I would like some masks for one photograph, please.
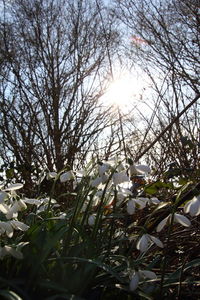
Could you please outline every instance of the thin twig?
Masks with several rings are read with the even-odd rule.
[[[136,162],[145,154],[157,143],[160,139],[173,125],[191,106],[200,98],[200,94],[198,94],[177,116],[173,119],[170,123],[155,139],[144,151],[135,158],[135,162]],[[130,149],[128,149],[129,151],[130,153]]]

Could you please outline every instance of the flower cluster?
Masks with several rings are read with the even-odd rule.
[[[1,186],[0,197],[0,211],[2,214],[2,220],[0,220],[0,235],[5,235],[9,238],[13,238],[14,230],[25,231],[29,229],[29,226],[18,220],[18,213],[21,211],[25,210],[27,207],[24,201],[20,199],[18,199],[16,192],[16,190],[21,189],[24,185],[20,183],[16,183],[10,185],[6,187],[5,188],[3,183]],[[23,258],[22,253],[18,250],[10,246],[6,245],[2,246],[4,247],[0,247],[0,258],[2,259],[7,255],[11,255],[15,257],[16,258]]]

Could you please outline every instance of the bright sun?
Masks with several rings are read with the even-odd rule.
[[[141,79],[140,78],[130,74],[124,74],[126,75],[121,75],[118,79],[114,80],[109,86],[107,91],[103,97],[106,104],[120,107],[124,107],[131,103],[133,103],[138,100],[139,96],[142,91],[144,87],[144,85]]]

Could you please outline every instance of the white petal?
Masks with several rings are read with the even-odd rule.
[[[7,246],[5,245],[2,250],[3,250],[3,254],[4,256],[9,254],[18,259],[22,259],[23,257],[22,253],[21,252],[16,250],[13,248],[9,246]]]
[[[200,200],[196,197],[194,197],[191,201],[187,202],[185,206],[184,207],[184,212],[186,213],[190,213],[191,216],[196,216],[200,214]]]
[[[5,214],[7,214],[9,210],[8,204],[7,206],[4,202],[3,204],[0,204],[0,211]]]
[[[12,191],[20,189],[24,186],[23,185],[22,183],[14,183],[16,184],[12,184],[8,186],[8,187],[3,190],[7,191]]]
[[[139,271],[140,275],[142,275],[144,277],[151,279],[156,279],[157,277],[155,273],[151,271],[145,270],[141,270]]]
[[[102,183],[102,178],[100,177],[99,177],[95,178],[95,179],[91,181],[90,185],[92,186],[90,187],[96,187]]]
[[[6,218],[9,219],[13,218],[14,214],[18,212],[19,210],[20,212],[20,206],[18,205],[18,201],[15,201],[12,207],[9,208],[9,210],[6,215]]]
[[[157,232],[160,232],[167,223],[169,218],[171,217],[169,216],[168,216],[162,220],[158,225],[156,229]]]
[[[135,212],[135,201],[132,199],[128,201],[127,206],[127,212],[129,215],[133,215]]]
[[[139,282],[139,277],[138,272],[135,272],[132,277],[129,285],[130,291],[133,291],[137,289]]]
[[[150,234],[150,239],[159,247],[163,248],[164,246],[162,242],[157,238],[151,235]]]
[[[93,226],[94,226],[96,218],[96,215],[92,214],[94,215],[89,216],[88,221],[88,225]]]
[[[189,227],[191,224],[190,220],[186,217],[182,215],[178,214],[175,213],[174,216],[174,221],[181,224],[182,225],[186,227]]]
[[[149,239],[147,234],[146,234],[142,235],[142,236],[137,243],[136,248],[142,252],[143,252],[147,251],[149,243]]]
[[[34,199],[24,198],[23,201],[28,204],[37,205],[43,204],[42,203],[42,201],[37,199]]]
[[[7,236],[11,238],[13,235],[13,229],[10,223],[8,222],[0,222],[0,228],[3,229],[3,232],[6,232]]]
[[[8,196],[8,194],[6,192],[2,191],[0,191],[0,204],[4,202],[4,201]]]
[[[103,184],[107,182],[108,178],[108,175],[105,174],[101,176],[101,180]]]
[[[107,164],[101,164],[103,165],[99,165],[98,169],[100,177],[101,176],[103,176],[105,172],[109,169],[110,166]]]
[[[129,181],[129,177],[127,175],[125,171],[118,173],[114,173],[112,179],[113,177],[113,182],[115,185],[120,184],[124,182],[128,182]]]
[[[14,229],[19,229],[17,230],[25,231],[29,229],[29,226],[19,221],[13,220],[11,221],[10,222]]]
[[[153,197],[149,199],[149,203],[155,204],[159,204],[160,202],[160,200],[158,198],[154,197]]]
[[[55,172],[49,172],[46,177],[48,178],[46,179],[52,179],[56,177],[57,175],[57,173]]]
[[[135,165],[135,167],[136,171],[140,174],[147,174],[151,172],[151,170],[149,166],[145,165],[141,165],[143,164],[139,165]]]
[[[18,199],[18,204],[20,208],[20,211],[25,210],[27,207],[24,201],[20,199],[19,201]]]
[[[135,199],[136,204],[138,205],[140,209],[146,208],[145,207],[147,202],[142,200],[139,198],[137,199]]]
[[[74,174],[71,170],[69,171],[64,173],[60,175],[60,179],[61,183],[63,183],[69,180],[71,180],[75,178],[74,175]]]

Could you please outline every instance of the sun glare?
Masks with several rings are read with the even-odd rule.
[[[118,78],[110,83],[110,84],[103,98],[104,98],[106,104],[121,107],[129,106],[128,105],[137,101],[139,101],[138,100],[143,88],[144,88],[142,80],[140,78],[130,74],[122,75]]]

